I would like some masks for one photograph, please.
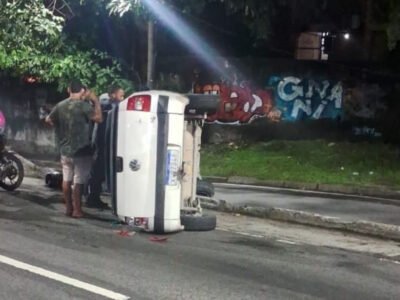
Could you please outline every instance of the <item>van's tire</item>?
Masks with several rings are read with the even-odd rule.
[[[216,113],[220,104],[220,96],[218,95],[191,94],[190,94],[186,95],[189,99],[189,103],[186,107],[185,114],[190,115],[204,115],[206,112],[208,115],[212,115]]]
[[[200,216],[190,215],[182,215],[181,218],[181,223],[184,227],[185,232],[186,231],[211,231],[215,229],[216,227],[216,216],[214,215],[204,215]]]
[[[215,194],[215,189],[213,184],[209,182],[202,180],[198,179],[197,182],[197,187],[196,194],[199,196],[209,197],[212,198]]]

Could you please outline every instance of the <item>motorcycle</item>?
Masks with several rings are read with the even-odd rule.
[[[0,110],[0,187],[8,191],[13,191],[17,189],[22,183],[24,176],[24,170],[23,165],[20,159],[12,152],[7,150],[5,146],[5,127],[6,123],[5,118],[2,112]]]

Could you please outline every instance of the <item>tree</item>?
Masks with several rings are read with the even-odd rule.
[[[146,0],[111,0],[107,7],[111,14],[117,14],[122,17],[124,15],[129,12],[133,12],[135,15],[147,20],[147,30],[148,34],[147,39],[147,87],[151,89],[153,85],[153,77],[155,62],[154,48],[155,30],[154,28],[155,22],[154,16],[152,14],[147,8],[145,4]],[[164,4],[172,6],[178,9],[183,12],[199,11],[204,5],[204,1],[188,0],[171,0],[167,1],[162,1]]]
[[[41,2],[35,1],[26,1],[28,2],[17,1],[9,2],[11,1],[1,0],[0,5],[1,10],[0,21],[1,26],[0,33],[0,37],[3,46],[6,50],[19,49],[38,51],[58,50],[60,46],[60,38],[64,22],[63,18],[53,15],[51,11],[46,8]]]
[[[130,89],[131,84],[122,77],[122,72],[120,64],[106,54],[93,49],[85,51],[80,50],[77,45],[68,40],[62,31],[65,24],[65,17],[58,16],[52,11],[40,0],[18,0],[12,1],[0,0],[0,69],[12,76],[19,77],[30,76],[41,82],[50,83],[56,83],[59,90],[64,90],[67,86],[69,81],[74,78],[79,78],[87,85],[93,87],[100,92],[104,91],[107,86],[112,83],[118,83]]]
[[[148,19],[148,29],[147,46],[148,50],[147,55],[147,87],[151,90],[153,81],[154,59],[154,25],[153,20],[150,19],[141,0],[113,0],[106,6],[110,10],[110,14],[117,14],[122,17],[124,15],[129,11],[134,13],[135,15],[143,17]]]

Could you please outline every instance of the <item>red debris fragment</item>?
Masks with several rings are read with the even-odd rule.
[[[115,231],[116,234],[122,237],[131,237],[135,235],[135,232],[131,232],[126,230],[118,230],[120,231]]]
[[[153,236],[149,238],[150,241],[155,242],[162,243],[160,242],[165,242],[169,239],[166,237],[161,237]]]

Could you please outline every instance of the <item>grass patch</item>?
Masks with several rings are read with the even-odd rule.
[[[318,140],[316,141],[275,141],[244,146],[228,145],[205,145],[202,151],[201,168],[202,176],[219,176],[224,177],[239,176],[256,178],[260,180],[288,181],[308,183],[340,184],[365,186],[369,185],[383,185],[393,187],[400,187],[400,161],[395,148],[384,144],[354,143],[346,142],[334,143]]]

